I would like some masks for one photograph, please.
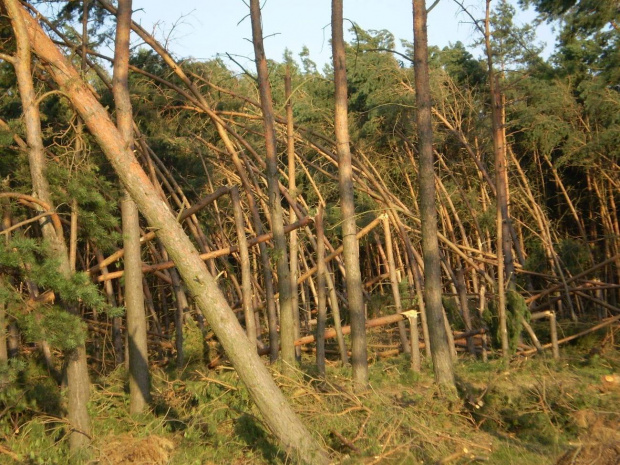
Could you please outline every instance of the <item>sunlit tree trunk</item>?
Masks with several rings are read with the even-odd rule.
[[[324,378],[326,374],[325,359],[325,340],[324,338],[326,326],[326,295],[325,276],[326,270],[325,261],[325,252],[323,222],[323,206],[319,205],[318,213],[315,218],[315,224],[317,240],[317,246],[316,250],[317,258],[317,298],[318,302],[317,309],[316,346],[316,358],[317,368],[320,376]]]
[[[49,183],[46,177],[46,163],[41,128],[40,115],[32,79],[30,47],[33,41],[29,34],[24,20],[23,9],[16,0],[4,0],[4,4],[11,21],[17,45],[17,51],[13,63],[17,77],[19,90],[22,102],[28,149],[28,156],[34,196],[53,206]],[[67,409],[69,422],[72,426],[69,441],[72,454],[78,454],[88,446],[90,441],[90,419],[87,408],[90,386],[85,346],[81,344],[75,349],[66,354],[68,397]],[[60,231],[56,231],[51,222],[47,221],[42,224],[42,233],[49,246],[50,256],[58,261],[58,271],[65,279],[71,279],[72,273],[66,243]],[[79,316],[78,309],[71,305],[65,305],[66,311]]]
[[[292,295],[286,237],[284,231],[283,212],[278,184],[277,152],[272,97],[266,58],[263,43],[263,35],[261,21],[260,0],[251,0],[250,5],[252,28],[252,33],[257,71],[261,105],[265,135],[266,158],[269,205],[271,216],[274,241],[274,252],[278,277],[278,281],[280,308],[280,328],[282,360],[287,364],[295,365],[295,348],[294,343],[295,337]]]
[[[278,439],[284,449],[301,462],[311,464],[326,464],[330,462],[325,451],[312,436],[292,410],[286,399],[276,385],[256,352],[255,345],[249,341],[236,317],[196,249],[167,205],[159,196],[148,176],[141,167],[132,151],[124,144],[123,139],[104,108],[93,95],[76,71],[35,21],[25,10],[21,10],[22,17],[26,22],[31,45],[41,60],[48,64],[50,76],[69,99],[100,147],[121,181],[168,252],[200,310],[218,338],[231,362],[265,420],[266,424]]]
[[[285,79],[286,116],[287,126],[287,145],[289,193],[293,200],[297,199],[296,184],[295,159],[295,149],[294,128],[292,98],[292,92],[290,66],[287,65]],[[292,291],[291,299],[295,326],[295,339],[300,338],[300,317],[298,297],[299,293],[297,281],[298,277],[298,243],[297,230],[292,230],[289,235],[290,253],[290,276]],[[289,223],[294,223],[297,219],[293,206],[289,206]],[[297,347],[295,352],[298,359],[301,355],[301,348]]]
[[[498,77],[494,71],[490,32],[490,6],[491,0],[486,0],[485,33],[485,45],[486,49],[491,100],[491,109],[493,136],[493,145],[495,157],[497,218],[497,234],[498,280],[497,284],[499,321],[500,325],[500,335],[503,357],[508,360],[510,354],[507,328],[506,301],[505,289],[514,290],[515,286],[514,275],[514,264],[512,254],[512,244],[509,226],[507,181],[506,174],[506,142],[503,118],[502,101]]]
[[[147,406],[150,396],[147,338],[147,329],[144,302],[139,217],[138,209],[128,192],[125,192],[121,205],[123,231],[125,274],[125,298],[127,326],[130,385],[130,413],[141,413]],[[122,136],[126,149],[133,151],[133,119],[128,80],[129,52],[129,45],[131,26],[132,0],[119,0],[118,6],[114,63],[113,90],[116,109],[117,126]]]
[[[332,0],[332,47],[335,93],[335,114],[334,119],[338,161],[340,199],[342,216],[343,254],[345,265],[347,294],[351,325],[353,384],[356,389],[364,389],[368,383],[367,348],[365,326],[365,314],[359,258],[359,246],[356,229],[352,163],[349,141],[346,60],[343,33],[343,0]]]
[[[443,316],[440,255],[438,239],[433,144],[433,136],[431,114],[431,102],[428,59],[427,20],[425,0],[413,0],[414,36],[414,58],[416,101],[416,119],[419,141],[419,169],[421,226],[424,267],[424,299],[428,325],[434,373],[437,383],[450,389],[455,389],[451,351]]]
[[[243,214],[238,189],[235,187],[231,189],[230,194],[233,205],[234,217],[237,231],[238,245],[242,275],[242,305],[244,312],[246,330],[249,340],[255,343],[257,338],[254,310],[252,302],[252,289],[250,261],[244,224]]]

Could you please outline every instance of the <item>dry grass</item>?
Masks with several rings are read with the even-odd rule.
[[[142,438],[136,438],[129,434],[120,434],[122,435],[109,436],[100,440],[99,455],[99,459],[89,462],[93,465],[165,465],[169,463],[170,457],[175,448],[174,442],[168,438],[156,435],[152,435]]]

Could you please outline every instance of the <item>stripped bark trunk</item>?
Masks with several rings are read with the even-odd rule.
[[[303,462],[311,464],[326,464],[330,461],[325,451],[311,435],[296,415],[262,363],[253,346],[249,341],[231,309],[195,248],[170,210],[158,196],[155,188],[133,154],[122,142],[122,138],[105,110],[92,94],[75,70],[38,25],[25,10],[21,10],[22,17],[26,21],[31,45],[37,54],[49,67],[50,76],[67,96],[86,124],[122,182],[169,253],[200,309],[220,341],[229,358],[269,427],[287,451]]]

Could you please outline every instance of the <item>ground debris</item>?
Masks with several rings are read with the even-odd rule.
[[[142,438],[133,437],[129,433],[117,436],[110,436],[103,440],[99,459],[91,463],[91,465],[165,465],[169,462],[170,456],[174,448],[174,444],[171,440],[161,436],[156,435],[152,435]]]
[[[620,432],[617,424],[611,424],[604,422],[591,411],[586,411],[578,416],[577,423],[585,430],[583,434],[579,436],[579,440],[572,443],[572,447],[557,460],[556,465],[584,465],[588,464],[607,465],[620,465]]]

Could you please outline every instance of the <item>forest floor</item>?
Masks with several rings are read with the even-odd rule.
[[[350,371],[333,362],[328,369],[328,382],[317,380],[310,355],[304,355],[300,371],[286,377],[273,368],[274,377],[312,432],[321,438],[336,464],[413,464],[424,463],[457,464],[589,464],[608,465],[620,463],[620,328],[615,327],[581,338],[572,345],[563,347],[561,361],[543,357],[516,358],[507,366],[499,359],[485,363],[461,355],[457,367],[459,398],[447,399],[435,389],[431,367],[424,366],[421,374],[411,372],[407,355],[375,360],[370,366],[370,390],[356,396],[349,388]],[[267,430],[233,369],[224,365],[209,371],[202,362],[194,360],[183,373],[153,369],[154,410],[142,416],[129,416],[125,374],[121,369],[95,380],[91,408],[94,430],[94,451],[88,465],[152,464],[157,465],[256,464],[280,464],[291,463]],[[0,442],[0,463],[53,464],[67,463],[64,424],[54,415],[45,415],[44,391],[49,403],[56,402],[48,390],[38,390],[34,376],[29,388],[40,396],[28,407],[40,411],[8,434]],[[380,343],[371,336],[371,345]]]

